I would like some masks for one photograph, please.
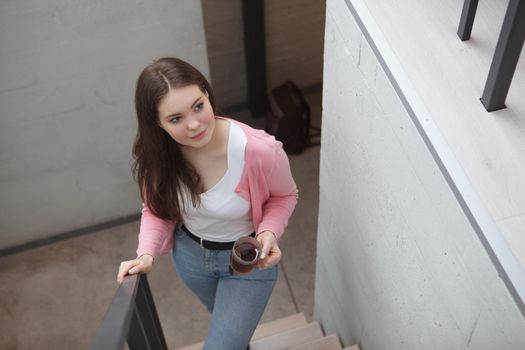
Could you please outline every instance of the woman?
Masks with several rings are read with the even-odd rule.
[[[203,349],[241,350],[246,348],[264,310],[277,279],[277,264],[282,257],[278,242],[297,202],[297,189],[291,174],[288,160],[281,144],[270,135],[233,120],[215,115],[214,95],[209,83],[199,71],[189,64],[177,58],[161,58],[143,70],[137,82],[135,104],[138,120],[138,131],[133,150],[135,160],[133,172],[141,190],[143,206],[136,259],[121,262],[117,278],[119,284],[126,275],[150,272],[156,256],[172,251],[175,268],[183,280],[213,315]],[[262,247],[257,268],[247,275],[232,274],[229,269],[229,260],[233,242],[242,236],[254,235]]]

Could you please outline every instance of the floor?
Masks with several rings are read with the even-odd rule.
[[[75,349],[88,348],[118,287],[115,280],[117,269],[120,262],[133,256],[136,248],[136,236],[140,224],[136,221],[12,255],[0,257],[0,349]],[[293,174],[299,189],[300,199],[287,230],[280,243],[283,255],[278,281],[262,320],[269,321],[302,311],[310,321],[313,317],[318,199],[319,150],[317,146],[308,148],[303,154],[289,157]],[[205,336],[210,316],[180,280],[168,256],[162,256],[148,277],[162,326],[170,349],[201,341]],[[321,92],[306,95],[312,109],[313,125],[320,125],[321,105]]]

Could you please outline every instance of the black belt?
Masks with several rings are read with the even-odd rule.
[[[201,248],[205,248],[211,250],[230,250],[232,249],[235,242],[217,242],[205,240],[195,235],[189,231],[185,225],[182,225],[181,228],[187,235],[190,238],[196,242],[200,244]],[[249,236],[254,237],[255,237],[255,232],[254,232]]]

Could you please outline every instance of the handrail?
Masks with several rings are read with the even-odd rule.
[[[117,290],[96,335],[91,347],[92,350],[123,350],[126,340],[130,350],[155,349],[167,350],[167,346],[154,303],[147,279],[146,274],[135,275],[127,276]]]

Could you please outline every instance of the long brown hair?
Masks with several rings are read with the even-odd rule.
[[[167,220],[181,221],[184,208],[182,196],[186,191],[190,193],[193,204],[198,203],[199,183],[199,176],[191,164],[183,158],[179,145],[159,125],[158,105],[169,90],[196,84],[203,92],[207,92],[211,107],[215,112],[215,103],[213,91],[208,81],[197,69],[188,63],[177,58],[166,57],[159,59],[144,69],[137,80],[135,99],[135,105],[138,121],[138,128],[133,147],[133,154],[134,162],[132,168],[134,178],[139,186],[142,200],[157,217]]]

